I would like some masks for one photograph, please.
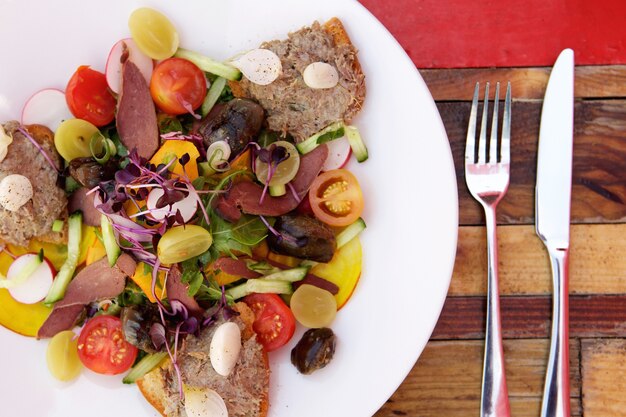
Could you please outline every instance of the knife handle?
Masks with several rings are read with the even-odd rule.
[[[550,256],[553,279],[553,312],[550,351],[543,396],[541,417],[570,417],[569,356],[569,331],[568,264],[569,254],[567,249],[547,247]]]

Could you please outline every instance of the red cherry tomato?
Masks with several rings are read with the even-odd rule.
[[[77,118],[85,120],[97,126],[103,126],[109,124],[114,120],[116,104],[116,99],[110,91],[108,87],[105,75],[86,66],[80,66],[72,76],[66,88],[65,96],[68,106],[73,115]]]
[[[82,330],[78,340],[78,356],[82,363],[88,368],[96,373],[114,375],[122,373],[128,370],[133,364],[137,356],[138,351],[136,347],[125,340],[122,330],[122,321],[117,317],[105,315],[101,315],[90,319]]]
[[[321,221],[331,226],[347,226],[351,224],[361,216],[364,206],[364,202],[361,189],[357,179],[350,171],[343,169],[337,169],[322,173],[314,180],[310,188],[309,195],[309,200],[311,208],[317,218]]]
[[[255,320],[253,324],[253,330],[257,333],[257,337],[260,342],[268,352],[278,349],[287,343],[293,335],[295,330],[295,318],[289,307],[285,303],[277,294],[265,294],[255,293],[244,298],[243,301],[251,308],[255,315]]]
[[[169,114],[176,115],[187,113],[192,111],[201,105],[206,95],[207,87],[204,73],[194,64],[187,60],[179,58],[169,58],[159,63],[155,68],[153,72],[150,84],[150,89],[152,97],[159,109]]]

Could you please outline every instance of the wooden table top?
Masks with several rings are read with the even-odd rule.
[[[458,250],[452,281],[443,311],[429,343],[403,384],[378,412],[377,417],[407,416],[416,417],[464,417],[479,416],[486,303],[486,240],[482,208],[470,195],[465,184],[463,158],[471,96],[475,82],[511,81],[513,90],[510,188],[498,208],[499,265],[506,374],[513,417],[539,417],[549,343],[552,285],[548,256],[534,229],[534,196],[538,135],[542,102],[551,66],[559,52],[555,49],[550,64],[503,66],[496,64],[471,69],[457,68],[438,69],[436,64],[420,71],[435,99],[448,134],[456,168],[460,209]],[[626,65],[615,64],[614,56],[607,53],[586,61],[602,65],[577,65],[575,72],[575,129],[571,217],[570,312],[571,403],[573,416],[612,417],[626,416],[626,237]],[[408,14],[422,12],[419,6],[433,1],[398,0],[399,9],[394,11],[389,2],[381,5],[372,0],[363,0],[364,4],[390,28],[406,38],[402,43],[405,48],[415,40],[402,31]],[[583,4],[574,0],[565,2]]]

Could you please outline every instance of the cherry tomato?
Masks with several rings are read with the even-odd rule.
[[[109,90],[105,75],[86,66],[80,66],[72,76],[66,88],[66,100],[69,108],[73,115],[77,118],[85,120],[97,126],[103,126],[108,124],[113,121],[115,115],[116,99]]]
[[[78,356],[82,363],[88,368],[96,373],[114,375],[122,373],[128,370],[133,364],[137,356],[138,351],[136,347],[127,342],[124,338],[122,330],[122,322],[118,317],[103,315],[90,319],[81,331],[78,341]]]
[[[205,97],[207,89],[204,73],[194,64],[187,60],[179,58],[169,58],[159,63],[155,68],[153,72],[150,84],[150,89],[152,97],[159,109],[169,114],[176,115],[187,113],[192,111],[201,105]]]
[[[255,315],[255,320],[253,324],[253,329],[257,334],[258,340],[268,352],[275,350],[286,344],[290,340],[294,333],[295,329],[295,318],[289,307],[285,303],[277,294],[266,294],[254,293],[242,299],[253,311]]]
[[[309,201],[314,214],[320,221],[332,226],[346,226],[351,224],[361,216],[363,210],[364,204],[361,188],[356,178],[350,171],[343,169],[337,169],[322,173],[315,179],[311,186],[309,193]]]

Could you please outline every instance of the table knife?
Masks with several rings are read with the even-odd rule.
[[[572,167],[573,144],[574,56],[572,49],[565,49],[560,54],[551,72],[542,108],[539,136],[536,193],[536,232],[544,244],[549,254],[553,279],[553,298],[551,342],[542,403],[541,417],[570,417],[569,358],[568,265]]]

